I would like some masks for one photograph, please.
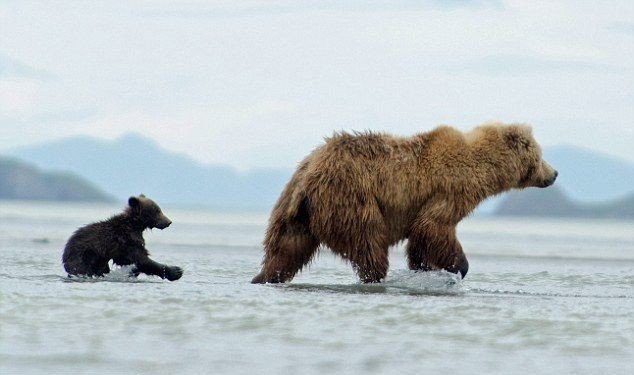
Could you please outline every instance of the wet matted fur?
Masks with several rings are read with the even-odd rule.
[[[468,263],[455,232],[456,225],[486,198],[508,190],[529,187],[546,187],[553,183],[558,173],[542,160],[540,147],[534,139],[530,127],[522,124],[487,123],[465,133],[445,125],[410,137],[398,137],[386,134],[368,133],[338,133],[328,139],[303,160],[281,194],[271,214],[264,241],[265,253],[261,271],[251,282],[257,283],[290,281],[312,258],[320,245],[324,245],[351,263],[363,282],[378,282],[386,276],[388,268],[388,247],[406,238],[409,269],[420,270],[445,270],[466,275]]]

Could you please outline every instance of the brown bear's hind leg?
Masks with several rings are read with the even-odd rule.
[[[347,224],[340,224],[344,231],[337,232],[329,238],[331,244],[330,248],[337,254],[349,260],[362,282],[367,283],[378,283],[385,279],[389,268],[387,231],[382,214],[377,204],[372,203],[371,199],[362,199],[365,203],[358,216],[349,220]],[[351,233],[357,235],[349,239]]]
[[[267,241],[265,241],[265,255],[261,272],[252,279],[252,283],[283,283],[291,280],[304,266],[310,262],[319,245],[319,241],[309,233],[293,231],[284,233],[278,236],[267,236]]]
[[[362,282],[367,283],[377,283],[382,281],[386,277],[389,265],[388,254],[388,245],[384,235],[382,223],[378,222],[366,227],[367,231],[353,243],[334,243],[331,247],[335,253],[350,261],[352,265]],[[338,238],[345,238],[341,236]]]

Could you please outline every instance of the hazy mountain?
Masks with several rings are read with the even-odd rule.
[[[200,204],[208,206],[246,208],[267,208],[272,205],[292,173],[292,169],[255,169],[243,174],[228,166],[202,164],[187,156],[166,151],[152,141],[137,134],[129,134],[113,141],[84,137],[75,137],[9,151],[10,154],[33,163],[42,168],[70,171],[85,177],[121,200],[132,194],[144,193],[162,203],[189,204]],[[575,201],[606,201],[619,198],[634,191],[634,164],[592,151],[572,146],[559,146],[544,149],[544,157],[561,173],[556,185]],[[486,202],[481,212],[492,212],[505,196]]]
[[[621,198],[630,193],[634,193],[634,164],[602,153],[571,145],[562,145],[544,148],[543,153],[544,159],[560,172],[555,186],[565,193],[566,198],[579,202],[602,202],[606,203]],[[478,211],[482,213],[494,213],[507,195],[503,194],[488,200],[479,207]]]
[[[576,202],[570,199],[556,185],[545,189],[529,189],[521,191],[514,191],[507,194],[504,198],[494,213],[498,215],[511,216],[542,216],[565,217],[610,218],[621,218],[634,219],[634,193],[613,201],[604,203],[582,203]]]
[[[227,208],[268,208],[273,204],[293,171],[287,170],[255,169],[245,173],[240,173],[235,169],[227,166],[202,164],[184,155],[170,152],[162,148],[152,141],[137,134],[127,134],[116,140],[110,141],[86,137],[74,137],[52,142],[9,151],[13,155],[47,169],[72,171],[85,177],[120,199],[125,199],[129,196],[144,193],[161,204],[175,204],[198,205]]]
[[[546,160],[559,171],[559,176],[555,185],[561,188],[574,200],[585,202],[613,200],[634,192],[634,164],[617,158],[586,149],[568,145],[545,148],[543,153]]]
[[[17,160],[4,158],[0,158],[0,199],[41,200],[86,201],[111,201],[112,198],[84,179],[69,173],[54,173],[44,172],[32,166]]]

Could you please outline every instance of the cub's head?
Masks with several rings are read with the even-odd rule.
[[[168,227],[172,223],[170,219],[164,215],[160,207],[152,200],[142,194],[137,197],[133,196],[128,199],[128,212],[134,219],[139,221],[145,228],[154,228],[163,229]]]
[[[514,180],[511,184],[511,188],[518,188],[535,187],[544,188],[553,184],[558,176],[558,172],[545,161],[542,158],[541,148],[533,137],[531,127],[527,125],[515,124],[502,126],[498,129],[502,134],[503,142],[510,152],[510,159],[514,172]]]

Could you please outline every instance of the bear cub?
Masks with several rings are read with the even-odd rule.
[[[70,238],[65,247],[62,259],[65,270],[69,275],[102,276],[110,272],[108,261],[113,260],[114,264],[123,266],[134,264],[132,274],[137,277],[139,273],[158,276],[171,281],[180,279],[184,271],[180,267],[161,264],[150,259],[142,234],[144,230],[154,228],[163,229],[168,227],[171,223],[170,219],[164,215],[159,206],[153,201],[143,195],[137,197],[131,196],[128,201],[128,206],[122,214],[116,215],[104,221],[95,223],[79,228]]]

